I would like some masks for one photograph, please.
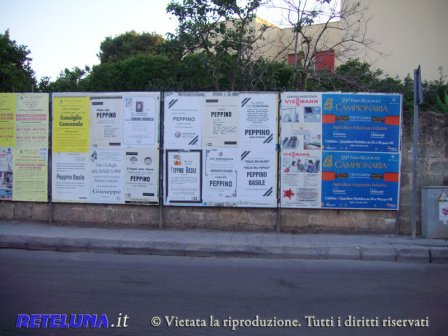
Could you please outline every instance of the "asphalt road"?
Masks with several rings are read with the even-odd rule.
[[[313,260],[312,261],[232,258],[203,258],[81,253],[70,253],[12,250],[0,250],[0,335],[264,335],[448,335],[448,265],[377,262]],[[46,317],[42,314],[68,314],[68,322],[72,314],[79,320],[83,314],[98,314],[96,323],[110,328],[63,329],[65,316]],[[24,325],[16,329],[17,320]],[[41,328],[27,328],[23,326],[41,326]],[[415,326],[398,326],[407,323]],[[42,328],[55,326],[60,328]]]

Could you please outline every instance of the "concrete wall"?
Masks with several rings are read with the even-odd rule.
[[[409,234],[411,225],[412,195],[412,113],[405,112],[403,126],[402,164],[400,204],[400,211],[315,210],[309,209],[208,208],[190,207],[169,207],[126,205],[53,204],[52,209],[53,223],[65,225],[82,225],[102,227],[127,227],[153,229],[161,227],[169,229],[201,229],[251,231],[276,231],[280,227],[281,231],[298,233],[309,232],[370,233],[394,233]],[[448,186],[448,114],[439,114],[428,112],[422,112],[420,120],[421,129],[418,157],[419,173],[418,178],[420,191],[421,186]],[[17,202],[1,201],[0,206],[0,220],[49,221],[49,209],[47,203]],[[422,232],[418,223],[418,233]]]

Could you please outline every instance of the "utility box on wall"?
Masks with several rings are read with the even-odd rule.
[[[448,186],[432,186],[430,187],[422,187],[422,229],[422,235],[426,238],[441,238],[448,239]]]

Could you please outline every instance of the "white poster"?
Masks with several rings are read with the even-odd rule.
[[[281,112],[281,119],[282,125],[301,123],[315,123],[320,124],[322,120],[322,113],[321,108],[322,98],[322,94],[317,92],[284,92],[281,96],[281,103],[282,107]]]
[[[237,149],[215,149],[205,149],[204,168],[204,200],[210,205],[233,205],[237,201],[239,156],[240,151]]]
[[[159,175],[159,152],[157,149],[139,148],[127,148],[125,151],[125,173],[126,177],[125,186],[125,203],[158,203]]]
[[[239,178],[239,184],[238,189],[240,205],[245,206],[270,207],[277,207],[277,154],[274,150],[269,152],[257,150],[248,150],[246,151],[240,151],[241,155],[240,156],[241,166]]]
[[[129,146],[138,145],[143,145],[156,146],[158,139],[158,119],[157,119],[160,101],[159,94],[146,95],[140,94],[141,95],[136,94],[134,95],[127,95],[123,97],[124,103],[124,144]]]
[[[205,147],[214,147],[218,148],[233,147],[237,147],[240,145],[239,140],[239,129],[240,119],[239,115],[240,107],[240,102],[238,94],[227,93],[215,93],[217,94],[207,96],[205,102],[205,106],[203,124],[203,142]]]
[[[165,198],[167,204],[198,204],[202,203],[202,151],[198,150],[187,151],[175,150],[166,150],[166,157],[165,165],[166,169],[165,180],[166,185]]]
[[[283,207],[317,208],[321,207],[321,151],[304,151],[300,152],[288,150],[283,150],[281,156],[281,202]]]
[[[52,162],[52,199],[56,202],[87,202],[89,199],[89,153],[53,153]]]
[[[282,134],[281,137],[281,150],[288,150],[302,151],[315,150],[322,150],[322,123],[321,125],[322,116],[321,105],[322,97],[321,93],[306,92],[304,93],[295,93],[287,92],[282,94],[281,123]]]
[[[205,93],[165,93],[164,123],[164,141],[165,148],[170,149],[182,148],[187,149],[200,149],[202,144],[201,132],[202,128],[202,117],[205,101]]]
[[[121,149],[117,149],[93,148],[90,153],[90,186],[90,196],[89,201],[95,203],[113,203],[117,204],[124,203],[125,197],[124,198],[123,163],[123,154]]]
[[[262,145],[267,150],[272,150],[277,142],[277,121],[278,99],[278,95],[274,93],[267,93],[265,94],[240,94],[240,103],[241,109],[240,116],[241,146],[252,148],[252,145],[259,149]]]
[[[123,104],[121,95],[113,95],[109,94],[105,96],[102,95],[90,97],[90,143],[92,147],[121,146],[123,139]]]
[[[278,109],[278,93],[201,92],[197,93],[168,93],[165,97],[165,121],[164,138],[166,147],[164,190],[167,205],[189,205],[243,207],[277,207],[277,161],[278,139],[277,115]],[[187,175],[188,167],[199,167],[199,155],[202,155],[201,175]],[[182,162],[187,158],[189,163]]]

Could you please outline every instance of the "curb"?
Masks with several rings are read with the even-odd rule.
[[[14,234],[1,234],[0,239],[0,248],[55,251],[68,252],[90,252],[152,255],[222,257],[248,257],[298,259],[315,260],[352,260],[427,263],[434,263],[443,264],[448,263],[448,248],[440,247],[423,247],[419,246],[411,247],[373,246],[262,246],[220,243],[216,244],[189,242],[167,241],[144,241],[109,239],[44,237],[36,236],[25,236]]]
[[[427,263],[431,262],[430,253],[428,248],[412,248],[406,247],[408,248],[401,248],[397,249],[397,261],[402,262]]]
[[[448,263],[448,249],[446,248],[440,248],[434,247],[436,248],[430,248],[429,253],[430,253],[431,263]]]

